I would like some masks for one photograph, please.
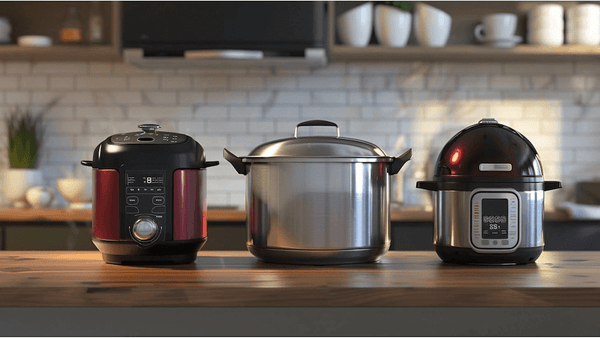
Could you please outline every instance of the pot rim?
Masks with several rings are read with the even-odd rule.
[[[280,162],[303,163],[343,163],[390,163],[394,162],[395,158],[390,156],[382,157],[376,157],[372,156],[366,157],[338,157],[306,156],[300,157],[284,156],[270,157],[258,156],[256,157],[252,156],[240,157],[243,163],[264,162]]]

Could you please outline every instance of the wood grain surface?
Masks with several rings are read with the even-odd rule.
[[[70,221],[91,222],[92,218],[92,210],[50,209],[0,209],[0,222],[13,222],[48,221],[59,222]],[[416,210],[391,209],[391,218],[392,222],[433,222],[433,213],[429,211]],[[246,218],[246,210],[222,208],[224,209],[214,209],[208,209],[208,213],[207,217],[209,222],[245,222]],[[548,221],[565,221],[569,220],[568,215],[563,211],[545,212],[544,219]]]
[[[462,266],[445,264],[432,252],[389,252],[379,263],[324,267],[287,265],[261,263],[246,251],[202,251],[194,264],[174,266],[126,266],[110,265],[103,262],[99,252],[6,251],[0,253],[0,307],[280,307],[600,307],[600,252],[544,252],[535,264],[519,266]]]

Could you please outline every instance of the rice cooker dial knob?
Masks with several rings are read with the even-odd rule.
[[[158,232],[159,228],[155,221],[150,217],[142,216],[135,222],[132,228],[132,233],[138,240],[143,241],[147,241],[153,238]]]

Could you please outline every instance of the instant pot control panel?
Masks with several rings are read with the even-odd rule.
[[[503,252],[511,252],[516,250],[520,242],[521,212],[520,198],[518,192],[512,189],[477,189],[472,192],[470,199],[471,211],[470,224],[470,235],[472,248],[477,252],[490,252],[494,251]]]

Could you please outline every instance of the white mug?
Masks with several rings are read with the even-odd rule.
[[[372,34],[373,24],[373,3],[369,2],[349,10],[341,14],[337,19],[337,26],[339,37],[342,43],[357,47],[366,47],[370,40]]]
[[[434,7],[421,3],[417,3],[414,19],[414,26],[415,34],[418,44],[422,46],[435,47],[444,47],[449,39],[452,23],[452,17],[447,13]]]
[[[375,34],[378,41],[382,45],[392,47],[405,47],[408,41],[411,29],[412,17],[410,13],[388,5],[377,5],[375,8]]]
[[[475,31],[475,36],[479,41],[490,40],[505,40],[513,38],[515,34],[517,26],[517,14],[500,13],[498,14],[494,14],[488,15],[483,18],[483,23],[476,26]]]
[[[557,47],[563,45],[564,41],[564,34],[562,30],[548,29],[536,29],[538,30],[529,31],[527,35],[528,35],[528,41],[530,44],[548,46],[553,47]]]

